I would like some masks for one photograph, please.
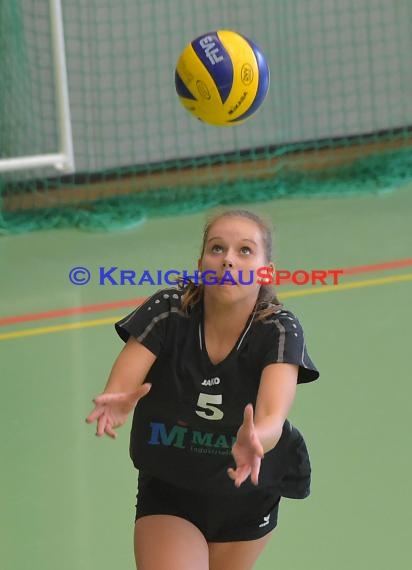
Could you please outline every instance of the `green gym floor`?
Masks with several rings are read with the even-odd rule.
[[[209,211],[194,215],[153,219],[125,233],[103,234],[63,230],[0,238],[1,273],[0,290],[1,444],[1,529],[0,566],[2,570],[125,570],[134,568],[132,538],[137,475],[128,457],[129,424],[121,429],[117,441],[95,438],[93,427],[84,423],[92,398],[102,390],[113,362],[122,346],[111,324],[132,310],[138,299],[153,293],[158,286],[98,285],[99,266],[135,270],[138,275],[145,270],[195,268],[201,239],[201,228]],[[273,221],[276,231],[276,258],[279,269],[349,269],[336,286],[299,287],[289,283],[279,288],[280,299],[297,314],[304,327],[311,356],[322,373],[319,381],[300,387],[290,419],[304,433],[313,461],[312,495],[305,501],[282,500],[278,528],[255,569],[260,570],[408,570],[411,562],[411,415],[412,377],[408,354],[411,350],[412,286],[412,186],[381,196],[279,200],[249,207]],[[91,271],[90,283],[75,287],[68,279],[69,270],[82,265]]]

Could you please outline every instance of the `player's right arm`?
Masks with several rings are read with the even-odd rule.
[[[103,393],[98,396],[93,400],[95,407],[86,419],[88,423],[97,422],[96,435],[101,436],[105,433],[112,438],[116,437],[115,428],[124,424],[129,414],[135,407],[138,401],[149,392],[151,385],[143,382],[156,359],[154,354],[134,338],[130,337],[113,365],[110,375]]]

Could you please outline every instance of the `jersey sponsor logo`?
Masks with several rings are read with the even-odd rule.
[[[156,422],[150,422],[151,433],[148,442],[149,445],[156,445],[168,447],[173,447],[181,449],[188,449],[193,452],[199,453],[229,455],[233,445],[236,440],[236,436],[206,432],[195,430],[179,425],[174,425],[168,429],[164,423]]]
[[[185,448],[185,438],[188,431],[188,428],[178,425],[174,425],[172,429],[168,432],[167,432],[165,424],[156,422],[150,422],[151,431],[151,436],[148,442],[151,445],[163,445],[168,447],[172,446],[177,447],[183,449]]]

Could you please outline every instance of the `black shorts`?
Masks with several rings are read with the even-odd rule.
[[[274,491],[261,489],[237,496],[215,495],[208,493],[190,491],[171,485],[140,472],[136,511],[136,520],[144,516],[162,514],[178,516],[187,520],[199,528],[208,542],[225,542],[255,540],[264,536],[274,529],[277,523],[280,495]]]

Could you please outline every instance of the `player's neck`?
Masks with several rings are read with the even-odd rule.
[[[243,330],[254,308],[255,301],[251,300],[250,303],[243,299],[243,302],[230,304],[218,303],[212,299],[204,298],[204,327],[219,337],[223,337],[228,334],[230,336],[234,334],[239,333]]]

